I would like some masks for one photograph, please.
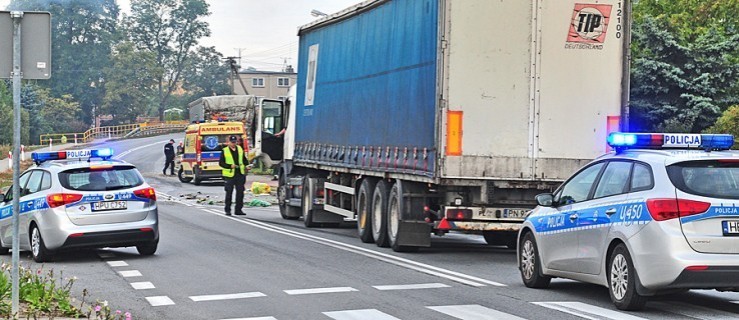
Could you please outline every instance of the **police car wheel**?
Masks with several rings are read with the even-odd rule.
[[[375,241],[372,234],[372,218],[371,214],[372,210],[372,204],[373,192],[375,188],[376,181],[371,178],[365,178],[361,183],[357,197],[357,206],[356,210],[358,235],[362,242],[367,243],[371,243]]]
[[[372,204],[372,215],[371,219],[372,225],[372,233],[375,244],[379,247],[388,247],[390,245],[387,232],[387,216],[389,191],[388,182],[385,180],[381,180],[377,183],[373,193]]]
[[[611,299],[616,307],[621,310],[639,310],[643,308],[647,302],[647,298],[640,295],[636,290],[636,282],[637,276],[628,250],[624,244],[619,244],[614,249],[609,258],[609,263],[607,269],[609,291]]]
[[[31,231],[31,250],[32,256],[35,261],[40,263],[50,261],[52,254],[45,246],[43,239],[37,226],[33,225]]]
[[[147,244],[137,245],[136,248],[140,255],[154,255],[157,250],[158,245],[158,241],[154,241],[152,242]]]
[[[537,246],[534,238],[531,232],[527,232],[522,239],[519,248],[519,258],[520,264],[519,268],[523,282],[528,288],[547,288],[551,282],[551,277],[543,275],[541,269],[541,265]]]

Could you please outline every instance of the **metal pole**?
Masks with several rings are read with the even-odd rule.
[[[631,54],[630,50],[631,40],[632,14],[632,5],[631,0],[627,0],[622,3],[624,3],[623,42],[622,64],[621,101],[621,132],[630,132],[630,74]]]
[[[19,182],[20,168],[21,120],[21,23],[23,16],[23,11],[12,11],[11,15],[14,27],[13,32],[13,70],[12,75],[14,118],[13,151],[13,183],[12,192],[13,196],[12,203],[12,231],[13,233],[12,244],[12,315],[17,315],[19,310],[19,222],[20,206],[19,201],[20,195]]]

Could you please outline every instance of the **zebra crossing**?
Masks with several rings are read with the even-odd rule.
[[[681,302],[651,302],[647,305],[646,312],[627,312],[610,309],[575,301],[544,301],[540,302],[529,302],[532,308],[540,307],[585,319],[598,320],[639,320],[684,318],[713,320],[730,319],[739,319],[739,313],[730,312]],[[423,310],[430,310],[447,316],[451,319],[472,320],[524,320],[528,318],[497,310],[486,306],[475,304],[468,305],[454,305],[424,306]],[[326,319],[343,320],[404,320],[378,308],[335,310],[322,312]],[[222,320],[282,320],[278,317],[267,315],[254,317],[220,319]],[[559,318],[548,311],[547,314],[554,319]],[[655,310],[660,314],[655,317]]]

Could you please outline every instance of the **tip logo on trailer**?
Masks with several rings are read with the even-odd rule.
[[[566,42],[565,49],[588,49],[603,50],[606,39],[607,31],[612,19],[611,15],[613,6],[609,4],[592,4],[576,3],[572,15]],[[617,28],[617,38],[621,38],[622,21],[622,15],[621,2],[619,2],[616,16]]]

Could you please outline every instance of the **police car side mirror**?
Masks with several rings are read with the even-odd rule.
[[[548,193],[543,193],[545,194],[540,194],[536,196],[536,200],[538,205],[540,206],[547,207],[551,207],[553,206],[554,198],[552,194]]]

